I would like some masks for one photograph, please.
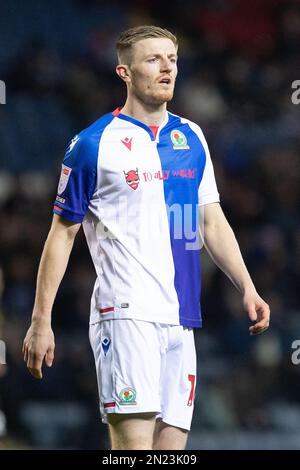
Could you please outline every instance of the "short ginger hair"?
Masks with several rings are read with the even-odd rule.
[[[157,26],[149,25],[133,27],[121,33],[117,41],[116,46],[118,59],[119,63],[127,63],[129,60],[131,47],[136,43],[141,40],[151,38],[167,38],[171,40],[174,44],[177,49],[178,47],[178,41],[176,36],[168,30]]]

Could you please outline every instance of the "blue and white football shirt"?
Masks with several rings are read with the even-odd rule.
[[[82,223],[97,275],[91,303],[91,323],[104,319],[131,318],[154,322],[197,327],[201,327],[200,288],[201,290],[199,223],[199,206],[220,201],[209,151],[201,129],[194,123],[167,112],[163,123],[159,126],[156,137],[147,125],[121,113],[119,109],[105,115],[73,138],[65,154],[54,209],[55,213],[74,222]]]

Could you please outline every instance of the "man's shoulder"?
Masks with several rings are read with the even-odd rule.
[[[170,112],[171,111],[168,111],[170,123],[175,126],[178,125],[187,125],[193,130],[201,131],[202,132],[201,128],[198,123],[194,122],[186,117],[181,116]]]
[[[115,116],[110,112],[103,115],[87,127],[80,131],[78,135],[81,140],[87,140],[96,136],[100,136],[103,131],[110,123],[114,118]]]
[[[169,119],[170,125],[174,128],[181,126],[184,127],[188,127],[190,131],[196,134],[201,140],[204,139],[204,135],[202,130],[199,124],[185,117],[180,116],[170,112],[168,112],[169,114]]]
[[[75,151],[82,153],[86,152],[90,153],[93,149],[97,151],[100,139],[102,134],[105,129],[110,123],[114,118],[113,113],[107,113],[99,118],[87,127],[83,129],[75,135],[69,143],[67,149],[66,153],[70,152]]]

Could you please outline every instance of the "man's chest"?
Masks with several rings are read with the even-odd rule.
[[[105,194],[112,191],[116,194],[129,196],[133,193],[144,192],[151,195],[156,193],[158,187],[173,189],[180,187],[180,192],[186,188],[186,191],[197,190],[204,165],[205,156],[201,159],[201,152],[192,146],[185,148],[175,148],[170,135],[164,135],[157,141],[153,140],[145,133],[125,130],[117,135],[112,133],[107,135],[99,147],[98,168],[98,181],[100,193]]]

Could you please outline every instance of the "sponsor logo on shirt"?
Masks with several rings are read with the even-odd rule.
[[[136,399],[136,390],[132,388],[128,387],[123,389],[122,389],[119,394],[119,399],[120,399],[119,403],[123,405],[135,405],[137,404]]]
[[[138,169],[136,167],[136,170],[130,170],[127,172],[126,172],[123,170],[125,177],[126,182],[130,187],[131,189],[136,190],[138,187],[140,180],[138,173]]]
[[[143,172],[142,175],[144,179],[145,183],[153,180],[167,180],[172,177],[179,178],[194,179],[196,178],[197,168],[179,168],[181,169],[171,170],[162,170],[154,172]]]
[[[57,201],[63,204],[65,204],[65,199],[58,196],[56,198]]]
[[[173,144],[173,148],[174,150],[178,150],[189,149],[190,148],[188,144],[187,143],[187,139],[183,132],[182,132],[178,130],[173,130],[171,133],[171,139]]]
[[[153,172],[143,172],[141,177],[144,182],[149,182],[157,180],[168,180],[172,178],[196,179],[197,168],[180,168],[175,170],[161,170]],[[125,179],[128,185],[134,190],[136,190],[139,184],[140,180],[138,172],[138,169],[134,170],[130,170],[126,173],[124,170]]]

